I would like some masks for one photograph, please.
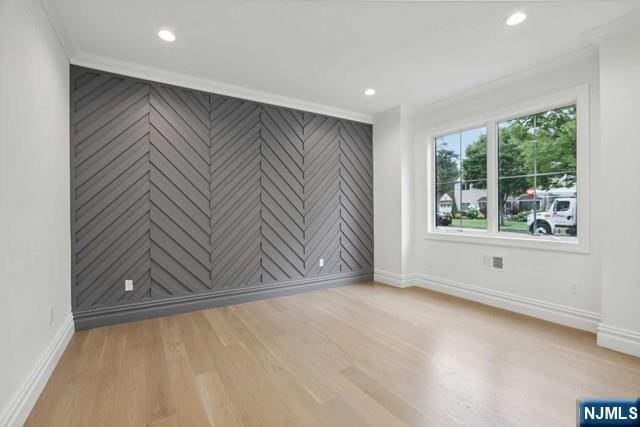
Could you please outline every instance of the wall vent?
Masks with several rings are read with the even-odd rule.
[[[495,269],[503,269],[503,258],[501,257],[493,256],[492,259],[492,268]]]
[[[483,257],[482,263],[482,267],[486,269],[495,270],[502,270],[504,266],[503,261],[503,257],[501,256],[485,255]]]

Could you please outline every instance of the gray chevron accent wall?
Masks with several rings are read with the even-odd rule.
[[[73,308],[76,325],[79,329],[266,297],[371,279],[373,266],[372,135],[371,125],[121,76],[105,72],[71,66],[71,158],[72,176]],[[134,280],[134,291],[125,291],[124,281]]]
[[[260,166],[261,124],[261,108],[257,104],[237,99],[214,97],[211,117],[212,127],[211,137],[212,143],[212,183],[211,187],[212,201],[211,205],[212,219],[212,283],[216,289],[235,289],[243,287],[252,287],[261,284],[261,249],[260,192],[261,170]]]

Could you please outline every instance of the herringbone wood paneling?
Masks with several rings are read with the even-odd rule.
[[[193,91],[153,84],[150,93],[150,160],[151,240],[151,293],[159,295],[180,295],[211,289],[211,207],[210,184],[211,151],[210,140],[210,96]]]
[[[340,200],[341,234],[340,238],[341,254],[341,271],[357,271],[373,267],[373,202],[372,179],[372,158],[371,129],[369,125],[342,120],[340,129]]]
[[[302,278],[305,271],[304,260],[304,188],[302,124],[295,113],[287,109],[267,106],[262,108],[261,119],[261,196],[262,276],[263,284]]]
[[[142,82],[74,67],[72,74],[72,103],[71,120],[72,124],[73,194],[73,213],[74,281],[73,292],[75,308],[88,309],[94,306],[113,304],[125,299],[142,297],[150,281],[149,270],[150,229],[149,218],[149,134],[148,130],[149,112],[149,86]],[[125,294],[122,284],[125,278],[133,278],[139,285],[138,292]]]
[[[345,272],[370,272],[372,265],[372,195],[371,126],[299,111],[128,78],[72,66],[72,135],[74,266],[74,311],[86,311],[148,299],[164,299],[215,291],[216,295],[239,289],[265,286]],[[134,279],[134,292],[124,292],[124,279]]]
[[[339,168],[339,129],[340,123],[337,119],[314,114],[305,128],[304,162],[305,170],[305,230],[306,234],[305,267],[307,276],[315,276],[336,273],[340,272],[340,217],[339,206],[340,192],[339,181],[340,177]],[[324,267],[319,266],[319,259],[324,259]]]
[[[211,139],[212,143],[211,164],[212,248],[212,281],[215,288],[234,288],[255,285],[261,283],[260,156],[261,141],[260,132],[260,106],[251,102],[225,97],[214,96],[211,117]]]

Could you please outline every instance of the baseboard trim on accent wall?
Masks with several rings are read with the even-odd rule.
[[[597,333],[597,344],[600,346],[635,356],[640,357],[640,334],[636,332],[629,330],[604,324],[600,324]]]
[[[373,280],[373,275],[371,271],[363,271],[361,272],[347,273],[289,281],[249,288],[210,292],[152,301],[148,301],[84,311],[74,313],[76,331],[114,324],[170,315],[186,312],[271,298],[309,291],[334,287]]]
[[[567,306],[493,290],[418,273],[404,282],[402,288],[413,285],[503,309],[578,329],[596,333],[601,319],[600,314]]]
[[[48,381],[54,369],[59,361],[71,338],[74,332],[73,316],[69,314],[62,324],[45,350],[36,363],[33,369],[13,398],[0,416],[0,426],[20,426],[24,424]]]
[[[411,281],[413,275],[409,274],[401,274],[378,269],[374,269],[374,281],[386,284],[392,286],[400,288],[406,288],[412,286]]]

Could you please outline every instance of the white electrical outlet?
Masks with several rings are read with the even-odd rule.
[[[51,306],[49,308],[49,325],[52,325],[54,321],[54,308],[55,307]]]
[[[324,266],[324,259],[319,259],[319,266],[322,267]]]
[[[133,291],[133,280],[131,280],[127,279],[126,281],[125,279],[125,291]]]

